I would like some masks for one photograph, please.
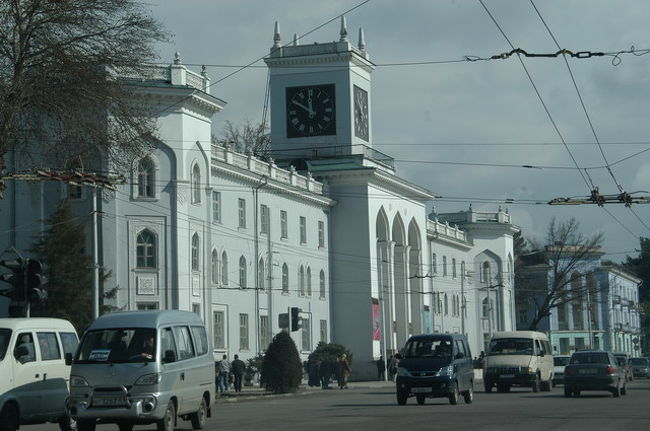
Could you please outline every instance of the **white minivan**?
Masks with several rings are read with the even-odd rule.
[[[508,392],[512,386],[532,387],[533,392],[551,391],[554,371],[554,364],[548,337],[543,333],[535,331],[512,331],[508,332],[495,332],[491,339],[484,366],[484,383],[486,392],[490,392],[493,386],[496,386],[498,392]]]
[[[72,364],[68,410],[70,416],[76,419],[78,431],[93,431],[98,423],[117,423],[121,431],[130,431],[134,425],[155,423],[159,431],[173,431],[178,417],[191,421],[193,429],[202,429],[211,413],[211,407],[215,397],[214,362],[211,345],[203,321],[196,313],[181,311],[133,311],[107,314],[96,319],[85,332],[75,356],[67,358]]]
[[[66,320],[51,318],[0,318],[0,390],[0,431],[14,431],[21,425],[51,422],[59,423],[61,430],[66,431],[74,428],[74,422],[66,414],[66,401],[69,391],[70,366],[65,364],[65,355],[74,353],[78,344],[77,334],[72,324]]]

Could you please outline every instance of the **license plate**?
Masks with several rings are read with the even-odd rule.
[[[499,376],[502,378],[513,378],[516,376],[513,374],[503,374]]]
[[[597,374],[598,370],[596,369],[580,369],[578,370],[579,374]]]
[[[122,406],[127,404],[125,397],[97,397],[93,399],[93,406],[105,407]]]
[[[416,388],[411,388],[411,392],[414,393],[428,393],[432,392],[432,388],[426,387],[414,387]]]

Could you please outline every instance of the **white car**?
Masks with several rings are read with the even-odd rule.
[[[569,364],[570,356],[554,356],[554,375],[552,383],[554,387],[559,384],[564,385],[564,374],[565,366]]]

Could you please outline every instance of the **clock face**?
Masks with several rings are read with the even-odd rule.
[[[354,124],[355,136],[369,142],[369,127],[368,104],[368,95],[366,91],[354,85]]]
[[[326,85],[321,85],[294,87],[286,88],[287,130],[287,134],[288,138],[317,136],[332,135],[336,135],[335,110],[335,87],[333,83]]]

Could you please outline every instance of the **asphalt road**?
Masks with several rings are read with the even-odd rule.
[[[427,399],[424,406],[417,405],[415,398],[410,398],[406,406],[397,405],[394,390],[385,384],[372,387],[351,384],[350,390],[311,391],[290,396],[259,398],[215,404],[212,417],[208,421],[207,430],[356,430],[360,429],[371,430],[478,430],[482,431],[503,430],[545,431],[550,430],[650,430],[650,381],[636,381],[628,384],[628,394],[617,399],[604,392],[584,392],[580,398],[565,398],[561,386],[548,393],[533,393],[528,389],[516,389],[506,394],[476,392],[474,402],[468,405],[461,401],[457,406],[450,405],[446,399]],[[58,429],[56,425],[22,426],[21,431],[41,431]],[[177,431],[192,429],[190,423],[179,420]],[[102,425],[97,427],[98,431],[118,430],[116,425]],[[154,430],[155,426],[137,426],[135,430]]]

